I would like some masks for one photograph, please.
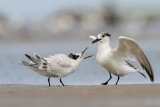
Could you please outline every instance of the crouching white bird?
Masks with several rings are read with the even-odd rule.
[[[129,59],[135,61],[137,61],[140,65],[147,73],[149,76],[151,81],[153,82],[154,80],[154,76],[153,72],[152,67],[148,59],[141,48],[140,47],[133,39],[126,37],[119,36],[119,42],[118,46],[114,49],[111,48],[110,43],[110,39],[111,35],[108,33],[101,33],[100,35],[99,33],[97,37],[94,36],[90,36],[91,40],[92,38],[93,40],[91,44],[93,44],[97,42],[99,43],[98,50],[96,57],[97,62],[103,67],[108,70],[108,71],[110,75],[109,81],[108,79],[105,83],[102,83],[102,85],[107,85],[110,80],[111,80],[112,76],[111,74],[118,76],[118,78],[116,84],[117,85],[120,78],[121,77],[128,74],[132,72],[137,72],[145,77],[145,75],[144,74],[140,72],[140,70],[135,67],[130,63],[127,60]]]
[[[30,61],[30,63],[28,63],[24,61],[22,61],[22,64],[29,67],[30,68],[39,74],[44,76],[48,77],[48,83],[50,87],[50,77],[59,78],[62,85],[64,86],[63,81],[62,83],[62,78],[68,76],[70,74],[71,74],[76,71],[78,67],[83,60],[92,56],[92,55],[82,58],[82,56],[84,53],[88,48],[88,46],[82,53],[72,54],[72,53],[68,55],[62,54],[56,54],[53,56],[51,56],[47,58],[45,58],[37,54],[34,54],[35,58],[32,57],[26,54],[25,55]]]

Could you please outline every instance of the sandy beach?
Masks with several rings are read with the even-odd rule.
[[[0,85],[0,107],[63,107],[94,107],[116,107],[114,106],[121,107],[147,107],[159,107],[160,105],[160,85],[158,84],[148,84],[142,85],[138,84],[140,85],[121,85],[115,86],[117,85],[99,86],[64,86],[66,87],[60,86],[50,86],[52,87],[44,86],[22,85]]]

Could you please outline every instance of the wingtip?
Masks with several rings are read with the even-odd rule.
[[[25,54],[25,56],[30,56],[27,54]]]
[[[154,83],[154,75],[152,74],[150,75],[149,76],[149,77],[152,83],[153,81]]]
[[[26,57],[31,60],[31,57],[27,54],[25,54]]]
[[[152,76],[151,81],[152,82],[154,82],[154,78]]]
[[[30,64],[25,61],[21,60],[21,64],[27,66]]]
[[[148,73],[150,72],[145,69],[146,70],[149,77],[152,83],[153,81],[154,83],[154,75],[152,70],[151,73]]]

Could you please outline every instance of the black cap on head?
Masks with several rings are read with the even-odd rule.
[[[101,40],[105,37],[109,37],[110,39],[111,35],[111,34],[105,32],[98,34],[98,37],[97,38],[93,40],[91,44],[95,43]]]
[[[79,58],[79,55],[77,55],[70,53],[68,56],[71,58],[75,60]]]
[[[104,32],[102,34],[102,38],[104,36],[105,37],[106,36],[111,37],[111,34]]]

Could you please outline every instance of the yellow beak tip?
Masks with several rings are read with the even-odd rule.
[[[92,43],[91,41],[90,45],[94,44]]]

